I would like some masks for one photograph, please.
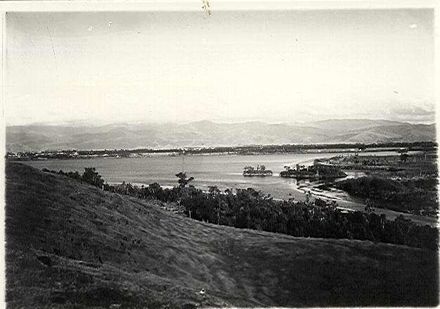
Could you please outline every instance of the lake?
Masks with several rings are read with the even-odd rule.
[[[85,167],[94,167],[108,183],[119,183],[123,181],[141,185],[146,185],[156,182],[163,186],[173,186],[178,183],[175,174],[182,170],[196,179],[191,183],[198,188],[205,189],[215,185],[223,190],[227,188],[246,188],[251,187],[278,198],[285,199],[291,197],[298,199],[304,199],[304,190],[298,189],[298,184],[305,184],[309,182],[304,180],[299,183],[294,179],[280,178],[279,174],[286,165],[305,164],[312,164],[314,159],[342,155],[346,156],[353,154],[341,153],[309,153],[303,154],[299,153],[262,155],[197,155],[175,156],[158,156],[134,158],[100,158],[65,160],[28,161],[24,163],[40,169],[46,168],[51,170],[76,171],[82,173]],[[272,177],[243,177],[242,173],[245,165],[257,166],[257,164],[264,165],[275,173]],[[368,155],[387,155],[398,154],[395,152],[386,151],[382,152],[368,153]],[[352,177],[358,176],[352,173]]]
[[[156,182],[163,186],[177,186],[177,178],[175,174],[182,170],[196,179],[191,183],[198,188],[205,190],[214,185],[223,190],[227,188],[247,188],[251,187],[266,194],[271,194],[274,198],[304,200],[306,191],[310,191],[314,196],[336,201],[344,209],[363,211],[364,206],[360,200],[353,199],[344,192],[337,190],[333,192],[317,190],[308,180],[299,180],[279,177],[279,172],[283,171],[286,165],[304,164],[305,165],[312,164],[314,159],[331,157],[339,155],[345,156],[354,155],[351,153],[319,152],[321,153],[300,153],[261,155],[197,155],[175,156],[159,156],[132,158],[102,158],[59,160],[25,161],[21,162],[40,169],[46,168],[50,170],[77,171],[82,173],[85,167],[94,167],[103,176],[104,180],[111,184],[119,183],[123,181],[139,185],[146,185]],[[243,177],[242,173],[245,165],[257,166],[257,164],[264,165],[275,173],[270,177]],[[419,224],[436,225],[436,219],[409,214],[402,214]],[[376,209],[376,213],[386,215],[390,220],[403,213],[384,209]],[[395,151],[366,152],[365,155],[375,155],[379,156],[398,155]],[[359,177],[365,174],[347,171],[348,177]]]

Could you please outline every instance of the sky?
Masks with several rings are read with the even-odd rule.
[[[434,121],[434,47],[432,10],[409,9],[405,10],[345,10],[212,12],[211,16],[198,12],[170,12],[8,13],[6,21],[6,75],[7,81],[5,112],[7,125],[41,123],[186,122],[204,120],[223,122],[236,122],[256,120],[274,123],[293,123],[327,119],[361,118],[384,119],[429,123]]]

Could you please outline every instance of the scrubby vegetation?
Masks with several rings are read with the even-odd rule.
[[[70,172],[65,172],[61,170],[57,172],[52,170],[49,170],[45,168],[41,171],[45,172],[56,173],[90,184],[99,188],[103,188],[104,184],[104,181],[94,167],[89,167],[91,168],[85,168],[84,174],[80,175],[78,171],[73,172],[69,171]]]
[[[394,209],[393,210],[410,212],[420,214],[426,214],[435,215],[438,208],[437,183],[437,179],[433,177],[428,177],[413,179],[394,180],[388,178],[372,176],[350,179],[335,183],[335,187],[345,191],[354,196],[364,198],[369,200],[369,204],[374,207]]]
[[[299,202],[293,200],[285,201],[276,200],[251,188],[221,191],[215,187],[211,187],[207,193],[188,184],[194,179],[181,172],[177,174],[179,185],[171,189],[163,188],[157,183],[139,187],[124,183],[120,185],[114,185],[105,184],[99,187],[107,191],[130,195],[143,199],[157,199],[164,202],[176,202],[187,216],[197,220],[223,225],[285,234],[295,236],[304,237],[337,238],[367,240],[424,248],[437,249],[438,236],[437,229],[427,226],[420,226],[401,216],[392,221],[386,219],[384,215],[379,216],[373,213],[351,212],[345,213],[335,207],[337,205],[323,206],[319,203]],[[86,181],[85,174],[96,173],[94,169],[88,169],[80,179],[96,186],[96,181]],[[77,179],[77,175],[60,171],[59,174],[72,175]],[[391,190],[388,186],[383,190]],[[100,178],[96,176],[90,179]]]
[[[286,234],[294,236],[328,238],[339,238],[367,240],[435,249],[437,248],[437,230],[428,226],[419,226],[409,220],[399,217],[393,221],[386,220],[385,215],[380,216],[373,213],[351,212],[344,213],[332,206],[319,207],[315,205],[290,201],[277,201],[252,189],[237,190],[235,195],[230,190],[227,194],[206,193],[194,188],[189,188],[189,192],[182,199],[181,203],[185,207],[186,213],[195,219],[241,228],[246,228]]]
[[[249,307],[297,307],[428,306],[435,307],[438,303],[438,252],[431,250],[364,241],[309,238],[300,238],[248,229],[236,229],[220,225],[208,224],[165,211],[162,207],[178,203],[165,203],[154,199],[144,200],[127,195],[115,194],[61,175],[44,173],[23,164],[6,163],[5,223],[6,247],[6,300],[8,308],[155,308],[159,309]],[[224,195],[213,187],[212,195]]]

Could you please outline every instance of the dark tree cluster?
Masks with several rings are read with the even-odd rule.
[[[349,212],[345,213],[333,206],[319,206],[291,201],[277,201],[252,189],[237,189],[234,195],[230,189],[221,194],[211,192],[207,193],[194,188],[188,188],[191,192],[181,201],[187,213],[191,212],[191,217],[198,220],[241,228],[246,228],[286,234],[299,237],[338,238],[367,240],[433,249],[437,249],[437,229],[426,226],[420,226],[401,216],[392,221],[386,219],[384,215],[371,214],[359,212]]]
[[[414,179],[396,180],[374,176],[367,176],[354,179],[349,179],[335,183],[335,187],[345,191],[354,196],[364,198],[368,198],[375,207],[379,207],[389,208],[400,211],[404,211],[413,212],[418,214],[422,212],[435,214],[438,208],[437,183],[437,179],[432,177]]]
[[[52,170],[49,170],[45,168],[44,167],[43,172],[47,172],[54,173],[66,176],[92,185],[99,188],[103,188],[104,184],[104,181],[94,167],[90,167],[92,168],[85,168],[84,174],[80,175],[78,171],[72,172],[65,172],[61,170],[57,172]]]
[[[95,170],[91,168],[86,170],[82,176],[77,172],[59,173],[91,184],[102,188],[107,191],[134,196],[143,199],[155,199],[165,202],[177,202],[183,208],[186,215],[197,220],[239,228],[244,228],[286,234],[298,237],[309,237],[368,240],[437,250],[438,236],[437,229],[426,225],[420,226],[401,216],[392,221],[386,219],[385,215],[378,215],[373,213],[353,212],[344,212],[338,209],[336,204],[327,204],[318,199],[314,203],[308,202],[299,202],[292,200],[275,200],[269,195],[265,195],[251,188],[221,191],[215,186],[210,187],[207,193],[189,184],[193,179],[182,172],[177,174],[178,180],[178,185],[170,189],[162,187],[157,183],[139,187],[124,182],[118,185],[103,184],[103,180]]]

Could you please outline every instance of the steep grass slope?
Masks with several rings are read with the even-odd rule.
[[[302,306],[335,305],[355,306],[364,305],[437,305],[437,253],[405,247],[357,241],[296,238],[283,235],[218,226],[199,222],[164,211],[159,207],[158,202],[147,202],[106,192],[58,175],[46,174],[25,165],[8,163],[6,172],[7,298],[10,307],[53,307],[73,308],[77,306],[104,307],[192,308],[197,305],[234,306]],[[199,292],[205,288],[205,295]]]

